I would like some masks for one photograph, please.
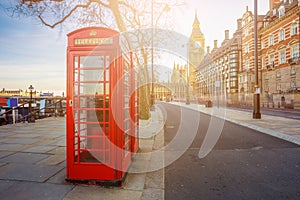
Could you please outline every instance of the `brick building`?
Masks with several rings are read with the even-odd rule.
[[[259,15],[257,23],[258,31],[258,59],[259,83],[261,102],[262,106],[278,106],[295,105],[298,97],[290,91],[300,91],[300,71],[299,52],[300,36],[299,32],[300,6],[300,0],[269,0],[269,11],[264,15]],[[206,55],[210,57],[211,64],[206,57],[196,70],[197,90],[198,97],[209,97],[218,95],[227,98],[227,103],[238,104],[253,105],[253,95],[255,86],[254,65],[254,17],[252,12],[247,8],[241,19],[238,19],[238,27],[231,40],[228,38],[228,34],[225,30],[225,39],[219,48],[216,40],[213,50]],[[216,85],[219,81],[221,86]],[[217,89],[220,92],[216,93]]]
[[[284,1],[270,3],[270,9],[263,19],[263,27],[259,30],[259,34],[261,42],[260,48],[261,70],[262,78],[261,82],[262,94],[261,100],[264,105],[273,104],[273,102],[276,106],[280,103],[283,97],[286,102],[284,103],[291,104],[294,99],[294,95],[289,92],[291,88],[300,87],[300,77],[299,54],[299,45],[300,39],[299,28],[300,6],[299,8],[300,1],[296,0],[286,0]]]

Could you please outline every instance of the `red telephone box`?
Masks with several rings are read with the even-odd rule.
[[[67,63],[67,118],[66,123],[67,147],[66,180],[72,182],[83,182],[100,184],[121,185],[131,161],[132,154],[138,150],[138,100],[136,91],[137,81],[136,71],[133,65],[132,54],[128,54],[122,53],[119,33],[110,29],[99,27],[89,27],[76,30],[68,34]]]

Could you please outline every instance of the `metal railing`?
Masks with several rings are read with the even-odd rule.
[[[8,115],[12,115],[13,116],[9,116],[13,118],[11,123],[22,122],[24,123],[25,121],[29,122],[33,122],[37,119],[43,117],[38,114],[43,110],[45,110],[46,111],[47,109],[51,111],[50,114],[51,117],[53,113],[56,118],[57,114],[59,116],[64,116],[65,114],[64,108],[62,106],[62,101],[64,100],[58,100],[53,103],[49,104],[46,106],[45,107],[36,109],[32,108],[32,111],[27,110],[29,111],[27,112],[29,113],[25,114],[25,105],[30,103],[28,102],[26,102],[21,104],[16,107],[14,107],[2,113],[0,113],[0,116],[3,120],[4,118],[6,122],[9,122]],[[15,109],[16,110],[20,110],[22,111],[21,113],[23,114],[18,114],[18,115],[17,117],[13,117]],[[57,110],[57,106],[55,106],[59,103],[60,103],[60,106]],[[27,106],[26,109],[30,109]],[[49,114],[49,112],[45,112],[47,114]],[[47,117],[47,115],[43,116],[46,117]],[[20,115],[22,116],[20,117],[19,117]]]
[[[299,57],[295,56],[296,57],[291,57],[293,58],[288,59],[288,63],[291,64],[295,64],[299,61]]]

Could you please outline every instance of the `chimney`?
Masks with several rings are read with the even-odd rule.
[[[237,22],[237,28],[238,30],[242,28],[242,19],[238,19]]]
[[[214,40],[214,47],[215,49],[218,48],[218,40]]]
[[[246,12],[248,12],[248,6],[246,6]],[[271,1],[273,0],[269,0]]]
[[[210,46],[207,46],[207,54],[210,54]]]
[[[229,40],[229,30],[225,30],[225,40]]]

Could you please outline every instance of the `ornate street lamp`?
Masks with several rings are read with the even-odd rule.
[[[32,95],[34,88],[31,84],[28,89],[30,90],[30,99],[29,103],[28,116],[28,122],[34,122],[34,121],[33,117],[31,113],[32,109]]]

